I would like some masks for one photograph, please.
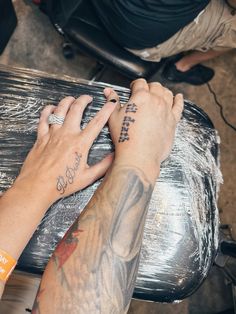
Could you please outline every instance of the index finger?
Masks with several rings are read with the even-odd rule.
[[[88,124],[84,130],[82,131],[86,139],[86,143],[90,146],[91,146],[93,142],[97,137],[108,120],[114,110],[119,103],[119,97],[115,91],[111,90],[107,98],[107,102],[105,104],[102,108]]]

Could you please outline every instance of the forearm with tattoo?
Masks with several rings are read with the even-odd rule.
[[[146,213],[153,189],[153,184],[149,182],[142,171],[136,168],[120,166],[115,163],[112,168],[80,217],[74,224],[60,243],[51,259],[42,281],[41,288],[42,292],[37,300],[38,313],[83,314],[91,313],[114,314],[127,312],[133,291],[138,268],[141,245]]]

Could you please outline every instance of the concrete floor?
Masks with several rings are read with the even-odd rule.
[[[63,73],[73,77],[85,78],[89,78],[96,64],[96,61],[79,53],[73,60],[67,60],[63,58],[61,47],[62,39],[52,26],[46,17],[28,0],[23,1],[15,0],[13,2],[17,13],[18,21],[18,25],[9,43],[4,52],[0,57],[0,63],[7,65],[41,70],[50,73],[57,74],[59,78]],[[219,203],[219,207],[221,210],[221,222],[232,224],[234,236],[236,234],[236,218],[235,213],[236,195],[235,191],[236,179],[236,164],[235,160],[236,150],[236,133],[225,124],[220,115],[219,109],[215,103],[213,97],[209,92],[206,85],[196,87],[185,84],[179,84],[173,85],[163,81],[158,72],[152,79],[153,81],[158,80],[165,84],[176,92],[182,92],[184,96],[199,105],[209,115],[220,135],[221,139],[221,166],[224,178],[224,183],[221,188]],[[232,300],[230,288],[226,283],[221,270],[214,267],[209,276],[200,289],[192,296],[179,304],[158,304],[136,301],[132,301],[129,314],[143,314],[147,313],[152,314],[156,313],[167,314],[214,314],[232,307]],[[207,63],[216,71],[215,77],[210,83],[216,94],[219,101],[223,106],[224,113],[226,117],[232,124],[236,125],[235,105],[236,93],[235,83],[236,81],[236,57],[235,50]],[[106,82],[117,85],[128,86],[130,80],[111,70],[107,70],[100,80]]]

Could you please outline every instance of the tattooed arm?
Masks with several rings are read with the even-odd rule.
[[[107,94],[108,101],[94,119],[93,118],[83,131],[80,130],[80,124],[83,111],[88,103],[92,101],[91,96],[84,95],[75,100],[73,97],[67,97],[62,100],[57,107],[53,106],[48,106],[43,110],[38,127],[38,137],[24,164],[18,177],[11,188],[0,198],[0,250],[3,250],[16,260],[17,260],[36,228],[40,221],[51,204],[60,198],[66,196],[87,186],[103,175],[111,164],[112,156],[109,156],[94,166],[88,167],[87,162],[87,158],[90,147],[115,108],[118,98],[116,93],[111,90]],[[63,125],[48,125],[48,116],[53,112],[61,117],[65,117],[65,121]],[[0,255],[0,275],[4,272],[3,256]],[[2,293],[5,283],[0,276],[0,298]]]
[[[117,106],[109,121],[111,133],[116,149],[114,162],[98,190],[97,190],[83,213],[67,233],[56,249],[44,273],[39,292],[34,306],[33,313],[87,314],[88,313],[115,314],[127,312],[133,291],[138,267],[144,224],[148,206],[156,179],[159,173],[160,164],[170,152],[177,122],[179,121],[183,107],[182,95],[177,95],[174,99],[172,93],[157,83],[147,84],[145,80],[140,79],[131,84],[132,93],[129,103],[122,107]],[[109,93],[109,89],[104,92]]]

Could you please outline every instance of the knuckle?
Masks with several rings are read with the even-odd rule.
[[[34,145],[34,146],[36,149],[40,149],[45,146],[48,140],[47,136],[43,136],[39,138],[37,138],[37,139]]]
[[[181,103],[185,102],[184,101],[183,95],[181,94],[179,94],[175,97],[177,97],[177,101]]]
[[[172,91],[167,88],[165,88],[166,93],[172,96],[173,96],[173,95]]]
[[[159,82],[151,82],[150,85],[158,87],[162,87],[162,84]]]
[[[147,81],[143,78],[139,78],[135,80],[131,83],[143,82],[141,81],[145,82]]]
[[[147,84],[147,83],[146,79],[142,78],[139,78],[131,82],[130,86],[133,87],[135,85],[140,83]]]

